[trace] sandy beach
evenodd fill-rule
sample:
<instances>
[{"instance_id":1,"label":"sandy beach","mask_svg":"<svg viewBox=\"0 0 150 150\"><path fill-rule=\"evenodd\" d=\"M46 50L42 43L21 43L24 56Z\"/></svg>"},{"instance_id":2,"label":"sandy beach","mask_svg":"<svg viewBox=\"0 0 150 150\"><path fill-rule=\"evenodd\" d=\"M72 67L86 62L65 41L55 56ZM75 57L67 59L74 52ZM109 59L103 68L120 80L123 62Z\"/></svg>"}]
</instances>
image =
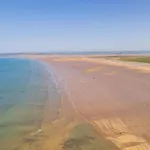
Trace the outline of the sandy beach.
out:
<instances>
[{"instance_id":1,"label":"sandy beach","mask_svg":"<svg viewBox=\"0 0 150 150\"><path fill-rule=\"evenodd\" d=\"M57 79L62 90L66 94L62 101L63 116L69 116L71 121L74 122L78 115L78 121L84 120L86 122L90 123L100 135L102 135L105 139L110 141L116 145L119 149L124 150L149 150L150 148L149 141L150 143L150 138L149 134L150 128L149 112L150 108L150 95L149 91L150 87L150 82L149 66L144 66L146 65L140 67L132 64L122 63L119 64L119 62L115 63L108 61L91 58L81 57L70 57L62 56L64 57L48 56L40 56L31 56L30 58L39 60L51 65L57 75Z\"/></svg>"}]
</instances>

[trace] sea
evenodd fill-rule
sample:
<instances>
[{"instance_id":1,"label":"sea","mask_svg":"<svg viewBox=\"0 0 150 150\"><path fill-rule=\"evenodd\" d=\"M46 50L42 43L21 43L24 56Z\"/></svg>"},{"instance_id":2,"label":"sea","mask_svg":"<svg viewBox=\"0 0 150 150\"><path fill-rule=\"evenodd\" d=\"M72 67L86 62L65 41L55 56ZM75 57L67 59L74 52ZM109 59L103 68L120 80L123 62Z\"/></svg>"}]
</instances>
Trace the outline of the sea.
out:
<instances>
[{"instance_id":1,"label":"sea","mask_svg":"<svg viewBox=\"0 0 150 150\"><path fill-rule=\"evenodd\" d=\"M0 150L12 150L16 149L17 145L28 135L41 130L41 125L44 119L45 108L47 100L52 100L54 101L59 99L60 97L54 77L52 71L50 67L40 62L26 59L12 58L0 58Z\"/></svg>"}]
</instances>

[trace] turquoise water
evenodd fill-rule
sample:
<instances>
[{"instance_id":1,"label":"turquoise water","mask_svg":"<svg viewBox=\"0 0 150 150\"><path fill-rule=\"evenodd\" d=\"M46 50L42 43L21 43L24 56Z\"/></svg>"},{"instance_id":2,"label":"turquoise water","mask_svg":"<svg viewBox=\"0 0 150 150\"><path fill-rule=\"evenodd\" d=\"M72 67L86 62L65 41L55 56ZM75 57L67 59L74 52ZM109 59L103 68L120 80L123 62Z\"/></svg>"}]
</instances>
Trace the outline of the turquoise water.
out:
<instances>
[{"instance_id":1,"label":"turquoise water","mask_svg":"<svg viewBox=\"0 0 150 150\"><path fill-rule=\"evenodd\" d=\"M15 146L27 135L41 128L41 125L44 118L44 114L46 101L50 99L55 100L59 98L57 87L53 81L53 77L49 73L44 65L38 62L29 60L10 58L2 58L0 61L0 150L6 149L7 150L15 149Z\"/></svg>"}]
</instances>

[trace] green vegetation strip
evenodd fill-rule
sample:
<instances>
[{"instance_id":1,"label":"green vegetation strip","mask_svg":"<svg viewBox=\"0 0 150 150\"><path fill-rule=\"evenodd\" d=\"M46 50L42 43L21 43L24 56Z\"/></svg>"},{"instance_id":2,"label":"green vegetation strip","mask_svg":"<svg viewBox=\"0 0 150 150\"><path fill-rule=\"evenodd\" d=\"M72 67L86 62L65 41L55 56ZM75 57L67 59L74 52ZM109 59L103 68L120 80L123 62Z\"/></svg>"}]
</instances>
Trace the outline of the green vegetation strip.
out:
<instances>
[{"instance_id":1,"label":"green vegetation strip","mask_svg":"<svg viewBox=\"0 0 150 150\"><path fill-rule=\"evenodd\" d=\"M149 63L150 63L150 56L94 56L90 58L104 58L110 60L112 59L115 60L127 61L134 62Z\"/></svg>"},{"instance_id":2,"label":"green vegetation strip","mask_svg":"<svg viewBox=\"0 0 150 150\"><path fill-rule=\"evenodd\" d=\"M136 56L138 57L119 57L119 60L126 61L138 62L149 63L150 63L150 56L144 57L145 56L142 57L138 56L140 57Z\"/></svg>"},{"instance_id":3,"label":"green vegetation strip","mask_svg":"<svg viewBox=\"0 0 150 150\"><path fill-rule=\"evenodd\" d=\"M114 144L107 140L103 137L98 134L93 128L91 125L87 124L82 124L75 126L70 132L68 139L63 143L62 148L64 150L118 150L118 149Z\"/></svg>"}]
</instances>

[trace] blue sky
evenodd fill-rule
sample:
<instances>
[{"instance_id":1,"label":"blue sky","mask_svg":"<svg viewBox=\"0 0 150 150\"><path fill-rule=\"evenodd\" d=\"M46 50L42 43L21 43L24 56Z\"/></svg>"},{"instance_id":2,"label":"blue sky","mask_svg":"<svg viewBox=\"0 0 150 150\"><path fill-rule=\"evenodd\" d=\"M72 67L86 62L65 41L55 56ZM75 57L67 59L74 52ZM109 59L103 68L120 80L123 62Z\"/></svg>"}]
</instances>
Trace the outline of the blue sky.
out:
<instances>
[{"instance_id":1,"label":"blue sky","mask_svg":"<svg viewBox=\"0 0 150 150\"><path fill-rule=\"evenodd\" d=\"M92 50L150 50L150 0L0 0L0 52L39 52L62 51L69 51Z\"/></svg>"}]
</instances>

